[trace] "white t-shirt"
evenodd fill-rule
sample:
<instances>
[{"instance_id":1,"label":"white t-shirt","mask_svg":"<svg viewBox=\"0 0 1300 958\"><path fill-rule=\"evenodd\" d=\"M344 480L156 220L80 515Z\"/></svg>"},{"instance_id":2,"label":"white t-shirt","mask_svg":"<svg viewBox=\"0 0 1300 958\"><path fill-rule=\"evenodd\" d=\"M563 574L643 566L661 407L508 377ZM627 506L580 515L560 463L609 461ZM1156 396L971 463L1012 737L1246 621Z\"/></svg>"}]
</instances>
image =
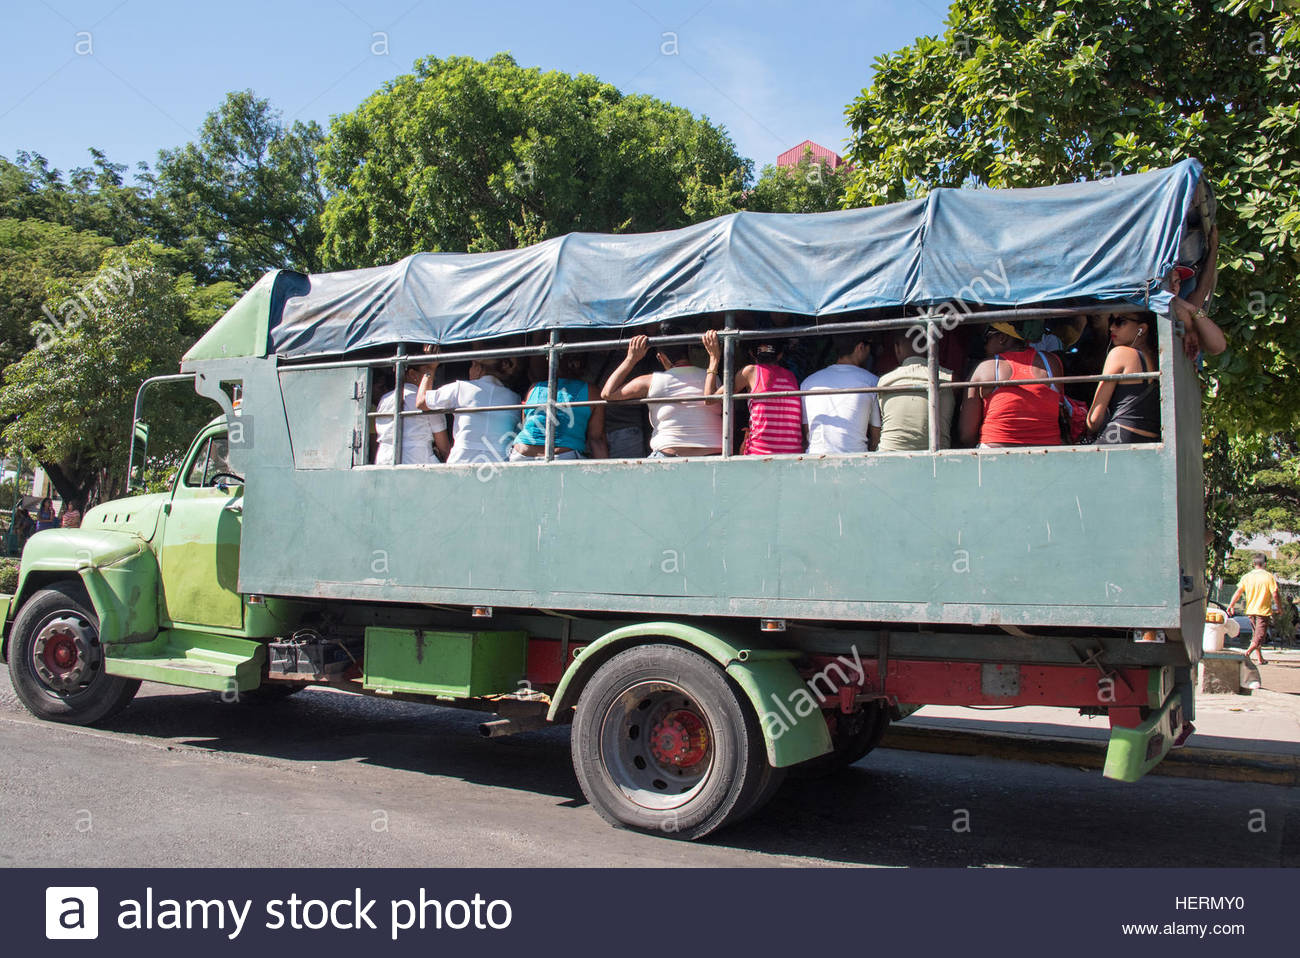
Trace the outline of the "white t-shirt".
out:
<instances>
[{"instance_id":1,"label":"white t-shirt","mask_svg":"<svg viewBox=\"0 0 1300 958\"><path fill-rule=\"evenodd\" d=\"M425 464L439 461L434 454L433 434L447 430L446 417L440 413L403 417L403 464ZM393 414L395 403L396 390L385 393L378 403L377 412L384 415L376 417L377 437L376 464L393 464L394 458L393 440L395 431ZM403 411L415 411L418 388L415 384L405 383L403 393Z\"/></svg>"},{"instance_id":2,"label":"white t-shirt","mask_svg":"<svg viewBox=\"0 0 1300 958\"><path fill-rule=\"evenodd\" d=\"M481 413L454 414L452 431L453 447L447 460L449 464L471 462L505 462L520 422L520 410L506 410ZM494 376L486 375L474 380L460 380L448 383L426 394L426 404L433 409L450 409L458 407L512 405L520 404L521 396L501 383Z\"/></svg>"},{"instance_id":3,"label":"white t-shirt","mask_svg":"<svg viewBox=\"0 0 1300 958\"><path fill-rule=\"evenodd\" d=\"M867 436L868 426L881 426L881 416L877 393L859 393L828 396L803 396L803 419L808 428L810 454L860 453L868 451ZM875 387L879 377L860 367L845 363L836 363L807 377L802 384L801 390Z\"/></svg>"},{"instance_id":4,"label":"white t-shirt","mask_svg":"<svg viewBox=\"0 0 1300 958\"><path fill-rule=\"evenodd\" d=\"M668 448L687 447L722 448L721 402L670 403L664 402L649 405L649 415L653 430L650 445L653 451ZM682 365L667 370L653 372L647 398L699 397L704 395L706 371L696 366Z\"/></svg>"}]
</instances>

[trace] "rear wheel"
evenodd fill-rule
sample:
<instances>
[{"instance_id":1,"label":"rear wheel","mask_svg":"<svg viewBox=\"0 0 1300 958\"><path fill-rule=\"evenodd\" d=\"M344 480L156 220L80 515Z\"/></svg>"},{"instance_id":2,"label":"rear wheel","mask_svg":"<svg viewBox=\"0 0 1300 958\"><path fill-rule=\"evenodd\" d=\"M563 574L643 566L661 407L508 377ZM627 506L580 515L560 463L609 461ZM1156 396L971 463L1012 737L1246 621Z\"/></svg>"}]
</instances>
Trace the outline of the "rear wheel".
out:
<instances>
[{"instance_id":1,"label":"rear wheel","mask_svg":"<svg viewBox=\"0 0 1300 958\"><path fill-rule=\"evenodd\" d=\"M130 703L141 682L106 674L97 618L80 583L62 582L38 592L24 604L14 622L9 653L9 672L16 694L28 710L42 719L80 725L91 725L115 715Z\"/></svg>"},{"instance_id":2,"label":"rear wheel","mask_svg":"<svg viewBox=\"0 0 1300 958\"><path fill-rule=\"evenodd\" d=\"M685 839L698 839L759 807L774 791L773 779L780 774L768 766L761 731L747 699L716 664L691 651L674 646L648 645L621 652L597 669L578 700L571 739L574 768L584 793L597 812L613 825Z\"/></svg>"}]
</instances>

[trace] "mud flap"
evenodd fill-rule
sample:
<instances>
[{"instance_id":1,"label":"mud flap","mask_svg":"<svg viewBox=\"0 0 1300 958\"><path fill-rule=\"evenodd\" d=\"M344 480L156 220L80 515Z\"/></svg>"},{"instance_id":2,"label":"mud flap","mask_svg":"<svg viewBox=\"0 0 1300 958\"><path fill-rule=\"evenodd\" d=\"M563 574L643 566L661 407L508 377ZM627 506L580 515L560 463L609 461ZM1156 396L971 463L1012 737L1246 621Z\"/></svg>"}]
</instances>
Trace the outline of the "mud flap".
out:
<instances>
[{"instance_id":1,"label":"mud flap","mask_svg":"<svg viewBox=\"0 0 1300 958\"><path fill-rule=\"evenodd\" d=\"M764 737L768 761L773 767L784 768L826 754L832 750L832 742L825 718L803 679L787 658L758 658L751 653L743 660L734 660L726 666L726 671L746 694L757 713Z\"/></svg>"},{"instance_id":2,"label":"mud flap","mask_svg":"<svg viewBox=\"0 0 1300 958\"><path fill-rule=\"evenodd\" d=\"M1168 753L1173 744L1185 731L1190 721L1191 703L1185 697L1188 689L1180 683L1170 695L1163 706L1136 727L1113 727L1104 765L1104 777L1118 781L1135 782L1157 765Z\"/></svg>"}]
</instances>

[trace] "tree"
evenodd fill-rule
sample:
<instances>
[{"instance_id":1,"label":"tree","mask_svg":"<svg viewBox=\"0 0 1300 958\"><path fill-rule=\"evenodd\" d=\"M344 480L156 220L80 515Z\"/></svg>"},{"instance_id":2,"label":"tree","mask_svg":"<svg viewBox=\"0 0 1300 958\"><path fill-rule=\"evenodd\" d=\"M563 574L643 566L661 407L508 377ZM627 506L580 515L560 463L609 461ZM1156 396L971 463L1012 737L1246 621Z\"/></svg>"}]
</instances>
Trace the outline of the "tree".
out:
<instances>
[{"instance_id":1,"label":"tree","mask_svg":"<svg viewBox=\"0 0 1300 958\"><path fill-rule=\"evenodd\" d=\"M785 168L769 165L764 167L757 183L747 197L745 208L757 212L809 213L836 210L844 207L846 190L853 173L852 168L846 164L834 169L826 163L814 157L810 148L806 149L796 166Z\"/></svg>"},{"instance_id":2,"label":"tree","mask_svg":"<svg viewBox=\"0 0 1300 958\"><path fill-rule=\"evenodd\" d=\"M1294 379L1300 354L1300 326L1286 323L1300 301L1300 191L1300 24L1291 4L1270 0L1173 0L1158 4L1140 0L957 0L950 9L944 36L919 38L914 44L877 60L874 80L847 110L853 133L850 158L856 170L847 203L879 203L923 195L934 187L1039 185L1134 172L1196 156L1204 162L1219 199L1222 242L1216 317L1229 337L1230 351L1207 363L1216 391L1206 416L1234 433L1288 429L1300 410L1300 398L1285 385Z\"/></svg>"},{"instance_id":3,"label":"tree","mask_svg":"<svg viewBox=\"0 0 1300 958\"><path fill-rule=\"evenodd\" d=\"M41 464L65 500L82 504L119 493L124 489L129 427L136 389L147 376L175 372L183 351L236 299L237 289L227 282L200 289L189 275L176 276L165 266L166 252L142 240L108 252L89 284L59 281L50 288L54 298L78 306L64 311L38 345L5 370L0 392L0 441L7 450L20 450ZM191 439L193 419L178 413L159 423L150 440L155 449L182 446Z\"/></svg>"},{"instance_id":4,"label":"tree","mask_svg":"<svg viewBox=\"0 0 1300 958\"><path fill-rule=\"evenodd\" d=\"M0 369L15 361L32 346L42 325L57 321L55 312L61 305L49 297L49 285L56 281L81 283L93 275L112 241L106 237L35 219L24 220L0 218Z\"/></svg>"},{"instance_id":5,"label":"tree","mask_svg":"<svg viewBox=\"0 0 1300 958\"><path fill-rule=\"evenodd\" d=\"M325 199L317 172L317 153L325 137L316 122L286 124L268 102L248 90L229 93L221 106L206 117L198 141L174 150L159 151L157 185L177 222L185 223L204 248L198 259L208 265L211 277L251 283L269 268L290 268L308 272L319 269L318 250L322 239L320 219ZM179 234L159 239L183 247L187 237Z\"/></svg>"},{"instance_id":6,"label":"tree","mask_svg":"<svg viewBox=\"0 0 1300 958\"><path fill-rule=\"evenodd\" d=\"M499 54L486 63L465 57L417 60L413 73L395 78L350 113L335 118L322 151L321 171L330 193L324 213L324 260L333 267L359 267L391 262L416 251L474 251L513 248L572 231L645 231L676 227L732 208L751 172L725 131L683 110L647 96L627 95L591 76L520 68L508 54Z\"/></svg>"},{"instance_id":7,"label":"tree","mask_svg":"<svg viewBox=\"0 0 1300 958\"><path fill-rule=\"evenodd\" d=\"M60 170L50 168L46 158L37 153L18 151L15 163L0 156L0 217L56 223L80 231L97 233L122 246L136 239L159 239L176 228L155 191L156 183L146 163L138 163L133 183L125 182L126 165L111 162L102 151L90 147L91 166L74 168L65 176Z\"/></svg>"},{"instance_id":8,"label":"tree","mask_svg":"<svg viewBox=\"0 0 1300 958\"><path fill-rule=\"evenodd\" d=\"M1263 537L1278 548L1285 568L1273 570L1286 578L1300 579L1300 544L1294 541L1300 534L1300 442L1293 433L1230 442L1223 433L1212 436L1207 476L1207 519L1212 535L1210 550L1210 576L1234 579L1249 566L1250 551L1233 547L1243 538Z\"/></svg>"}]
</instances>

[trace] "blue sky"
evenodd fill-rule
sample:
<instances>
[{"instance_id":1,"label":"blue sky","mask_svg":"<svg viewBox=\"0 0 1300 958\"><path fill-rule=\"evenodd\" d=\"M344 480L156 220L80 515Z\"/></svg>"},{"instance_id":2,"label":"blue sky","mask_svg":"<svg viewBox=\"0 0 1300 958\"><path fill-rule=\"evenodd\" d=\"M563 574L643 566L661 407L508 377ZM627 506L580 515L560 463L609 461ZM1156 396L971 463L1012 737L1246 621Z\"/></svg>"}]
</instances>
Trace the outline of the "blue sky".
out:
<instances>
[{"instance_id":1,"label":"blue sky","mask_svg":"<svg viewBox=\"0 0 1300 958\"><path fill-rule=\"evenodd\" d=\"M202 119L230 90L252 88L291 118L314 119L326 126L331 115L349 111L385 81L408 70L417 57L461 54L482 58L507 49L522 65L593 74L625 91L652 94L726 126L741 152L760 167L807 137L843 153L847 133L842 110L870 80L873 58L942 29L945 0L819 3L766 0L575 0L569 3L421 0L268 0L197 4L143 0L11 0L0 15L0 154L10 158L21 148L40 152L61 169L88 163L87 147L96 146L118 162L154 161L158 149L194 140Z\"/></svg>"}]
</instances>

